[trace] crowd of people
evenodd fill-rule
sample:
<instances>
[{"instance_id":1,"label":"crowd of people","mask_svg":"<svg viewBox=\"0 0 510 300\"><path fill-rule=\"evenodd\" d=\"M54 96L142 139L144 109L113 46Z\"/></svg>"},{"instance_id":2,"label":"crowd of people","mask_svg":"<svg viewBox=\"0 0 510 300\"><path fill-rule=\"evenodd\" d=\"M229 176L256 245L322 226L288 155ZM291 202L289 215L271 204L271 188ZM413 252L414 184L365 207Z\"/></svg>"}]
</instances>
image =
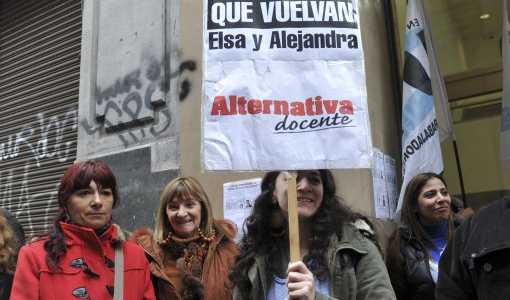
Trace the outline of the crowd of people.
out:
<instances>
[{"instance_id":1,"label":"crowd of people","mask_svg":"<svg viewBox=\"0 0 510 300\"><path fill-rule=\"evenodd\" d=\"M57 195L59 209L48 232L32 237L27 244L22 226L7 210L0 210L0 299L144 299L220 300L236 299L399 299L506 299L510 293L510 254L510 232L504 224L510 219L510 197L495 201L472 216L472 210L460 214L449 193L445 180L439 174L423 173L413 178L406 187L400 217L385 249L381 247L381 237L369 217L348 207L338 195L333 174L328 170L303 170L297 172L296 182L299 260L291 260L289 237L288 173L284 172L268 172L263 177L260 193L253 203L251 214L245 220L242 238L238 244L234 239L238 229L232 222L214 218L211 202L200 183L192 177L179 177L171 180L163 190L156 216L155 228L140 228L129 234L112 221L112 212L121 203L116 179L110 168L99 160L90 160L71 165L62 176Z\"/></svg>"}]
</instances>

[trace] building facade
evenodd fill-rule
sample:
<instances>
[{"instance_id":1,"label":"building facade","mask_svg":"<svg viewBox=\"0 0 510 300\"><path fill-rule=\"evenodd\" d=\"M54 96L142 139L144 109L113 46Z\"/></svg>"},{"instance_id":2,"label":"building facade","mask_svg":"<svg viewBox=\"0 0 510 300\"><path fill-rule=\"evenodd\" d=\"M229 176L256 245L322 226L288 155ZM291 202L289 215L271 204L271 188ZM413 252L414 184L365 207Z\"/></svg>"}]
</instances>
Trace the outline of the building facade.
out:
<instances>
[{"instance_id":1,"label":"building facade","mask_svg":"<svg viewBox=\"0 0 510 300\"><path fill-rule=\"evenodd\" d=\"M14 213L23 224L28 235L45 231L57 209L56 194L59 178L67 167L76 161L94 158L101 159L111 166L118 178L121 195L121 206L114 211L114 220L129 230L142 226L153 226L159 197L166 183L179 175L194 176L202 182L213 203L215 217L223 218L223 183L261 176L261 172L201 172L201 132L203 13L203 1L175 0L82 0L30 0L22 1L0 0L0 120L4 126L0 130L0 205ZM399 111L399 81L390 11L392 1L359 0L367 86L367 90L373 145L399 161L400 140ZM374 217L372 174L370 169L335 170L340 194L349 205Z\"/></svg>"}]
</instances>

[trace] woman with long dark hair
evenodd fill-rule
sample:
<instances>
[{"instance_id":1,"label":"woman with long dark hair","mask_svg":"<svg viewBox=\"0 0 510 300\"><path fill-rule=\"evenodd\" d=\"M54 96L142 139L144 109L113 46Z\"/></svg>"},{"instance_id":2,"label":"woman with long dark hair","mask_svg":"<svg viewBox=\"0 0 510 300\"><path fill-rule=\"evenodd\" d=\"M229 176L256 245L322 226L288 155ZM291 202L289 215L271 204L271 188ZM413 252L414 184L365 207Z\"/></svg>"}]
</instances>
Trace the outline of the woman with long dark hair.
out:
<instances>
[{"instance_id":1,"label":"woman with long dark hair","mask_svg":"<svg viewBox=\"0 0 510 300\"><path fill-rule=\"evenodd\" d=\"M268 172L263 179L260 194L255 201L252 213L245 221L246 230L240 244L240 253L230 274L230 278L235 285L234 299L395 299L388 275L382 259L377 240L377 236L369 219L359 213L355 213L342 203L336 194L336 186L332 173L328 170L308 170L299 172L296 179L301 261L289 263L289 249L287 205L287 178L285 172Z\"/></svg>"},{"instance_id":2,"label":"woman with long dark hair","mask_svg":"<svg viewBox=\"0 0 510 300\"><path fill-rule=\"evenodd\" d=\"M112 211L120 202L115 176L106 164L96 160L77 163L69 167L62 177L57 195L59 210L50 231L38 240L22 247L20 252L12 290L11 299L23 300L68 299L114 299L151 300L155 299L154 291L150 280L149 266L142 249L134 243L126 241L122 230L112 222Z\"/></svg>"},{"instance_id":3,"label":"woman with long dark hair","mask_svg":"<svg viewBox=\"0 0 510 300\"><path fill-rule=\"evenodd\" d=\"M438 273L438 263L443 250L453 234L454 229L451 208L451 200L446 183L440 175L433 173L423 173L415 176L407 185L403 200L400 223L397 229L390 238L387 253L387 265L393 287L399 300L413 300L417 299L430 300L435 300L435 290Z\"/></svg>"}]
</instances>

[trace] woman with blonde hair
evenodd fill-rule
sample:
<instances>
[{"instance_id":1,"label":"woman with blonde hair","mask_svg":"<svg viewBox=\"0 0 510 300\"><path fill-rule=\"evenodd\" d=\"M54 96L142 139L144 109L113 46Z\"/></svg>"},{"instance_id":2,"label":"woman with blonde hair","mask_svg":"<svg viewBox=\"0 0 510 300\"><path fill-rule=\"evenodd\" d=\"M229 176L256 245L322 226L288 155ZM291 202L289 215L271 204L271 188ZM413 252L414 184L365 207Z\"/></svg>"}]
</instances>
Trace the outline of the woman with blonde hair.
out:
<instances>
[{"instance_id":1,"label":"woman with blonde hair","mask_svg":"<svg viewBox=\"0 0 510 300\"><path fill-rule=\"evenodd\" d=\"M13 279L15 268L16 243L16 239L13 232L10 227L6 218L2 215L0 215L0 300L7 300L10 296Z\"/></svg>"},{"instance_id":2,"label":"woman with blonde hair","mask_svg":"<svg viewBox=\"0 0 510 300\"><path fill-rule=\"evenodd\" d=\"M233 239L236 232L235 226L231 222L214 219L210 201L204 190L198 181L191 177L180 177L171 181L165 188L161 196L154 234L144 228L134 233L133 237L145 250L151 265L151 271L157 299L204 299L225 300L232 299L232 293L231 284L228 284L228 273L238 252L237 247Z\"/></svg>"}]
</instances>

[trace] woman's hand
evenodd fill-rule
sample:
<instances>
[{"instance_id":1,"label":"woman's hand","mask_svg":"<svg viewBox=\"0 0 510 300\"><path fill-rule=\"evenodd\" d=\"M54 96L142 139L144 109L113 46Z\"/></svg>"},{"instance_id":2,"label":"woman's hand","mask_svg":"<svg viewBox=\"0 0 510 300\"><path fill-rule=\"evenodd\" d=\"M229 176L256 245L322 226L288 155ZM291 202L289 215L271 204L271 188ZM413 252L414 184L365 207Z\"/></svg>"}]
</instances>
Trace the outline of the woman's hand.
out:
<instances>
[{"instance_id":1,"label":"woman's hand","mask_svg":"<svg viewBox=\"0 0 510 300\"><path fill-rule=\"evenodd\" d=\"M311 300L315 299L315 290L313 274L311 272L302 261L298 261L289 264L287 271L288 275L287 279L288 299L298 299Z\"/></svg>"}]
</instances>

